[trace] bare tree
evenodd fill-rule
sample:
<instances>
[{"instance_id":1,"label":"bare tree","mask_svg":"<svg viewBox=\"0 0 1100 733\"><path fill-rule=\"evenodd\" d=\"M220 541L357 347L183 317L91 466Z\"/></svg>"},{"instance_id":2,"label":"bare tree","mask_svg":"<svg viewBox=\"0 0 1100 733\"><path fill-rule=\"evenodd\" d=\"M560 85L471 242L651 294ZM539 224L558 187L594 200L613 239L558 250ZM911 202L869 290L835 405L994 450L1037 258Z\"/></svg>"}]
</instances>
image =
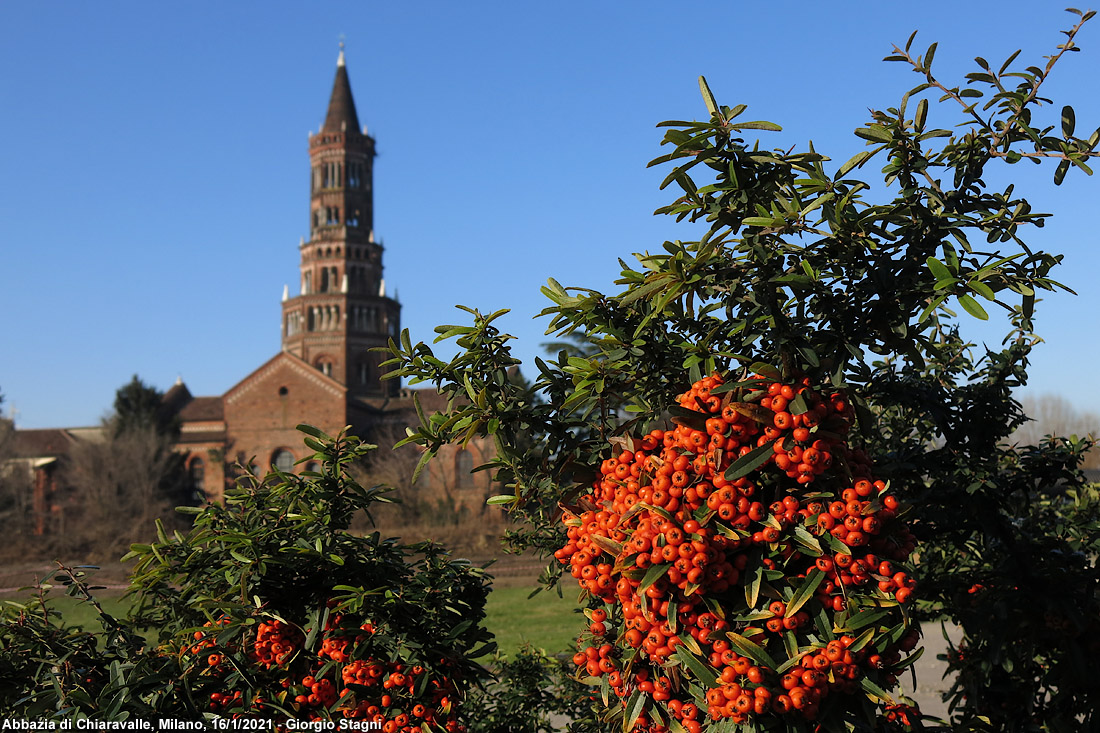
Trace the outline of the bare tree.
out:
<instances>
[{"instance_id":1,"label":"bare tree","mask_svg":"<svg viewBox=\"0 0 1100 733\"><path fill-rule=\"evenodd\" d=\"M187 483L182 456L171 449L178 430L178 423L165 413L162 394L136 377L117 391L114 414L105 419L98 438L86 438L72 447L60 472L60 483L69 493L61 544L67 552L114 555L134 542L154 536L153 520L160 517L171 523L177 519L173 507L187 500Z\"/></svg>"},{"instance_id":2,"label":"bare tree","mask_svg":"<svg viewBox=\"0 0 1100 733\"><path fill-rule=\"evenodd\" d=\"M1045 436L1066 436L1075 435L1082 437L1088 435L1100 437L1100 416L1091 411L1079 410L1073 403L1059 395L1049 394L1036 395L1026 394L1019 399L1024 412L1031 420L1022 425L1012 436L1013 440L1021 444L1038 445ZM1100 468L1100 451L1095 449L1086 456L1084 468Z\"/></svg>"},{"instance_id":3,"label":"bare tree","mask_svg":"<svg viewBox=\"0 0 1100 733\"><path fill-rule=\"evenodd\" d=\"M406 436L401 425L389 423L376 426L367 439L379 447L370 453L369 460L352 468L352 474L360 484L367 486L382 485L394 488L393 498L399 502L391 507L379 506L372 510L375 521L396 522L418 521L428 504L428 497L422 495L427 482L423 480L413 481L415 470L422 454L420 447L411 444L395 449L394 445Z\"/></svg>"}]
</instances>

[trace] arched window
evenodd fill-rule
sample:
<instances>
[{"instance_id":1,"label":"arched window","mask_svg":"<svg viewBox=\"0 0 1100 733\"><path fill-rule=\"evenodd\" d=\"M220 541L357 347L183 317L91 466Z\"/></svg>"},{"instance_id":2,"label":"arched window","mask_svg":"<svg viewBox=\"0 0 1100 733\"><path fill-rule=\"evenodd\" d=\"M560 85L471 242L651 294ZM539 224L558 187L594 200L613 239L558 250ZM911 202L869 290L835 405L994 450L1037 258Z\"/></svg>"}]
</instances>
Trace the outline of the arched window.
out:
<instances>
[{"instance_id":1,"label":"arched window","mask_svg":"<svg viewBox=\"0 0 1100 733\"><path fill-rule=\"evenodd\" d=\"M473 486L474 482L474 478L472 474L473 468L473 458L470 452L464 449L460 449L455 456L455 466L456 486L463 487Z\"/></svg>"},{"instance_id":2,"label":"arched window","mask_svg":"<svg viewBox=\"0 0 1100 733\"><path fill-rule=\"evenodd\" d=\"M309 461L305 467L305 471L315 473L319 473L321 469L321 464L315 461Z\"/></svg>"},{"instance_id":3,"label":"arched window","mask_svg":"<svg viewBox=\"0 0 1100 733\"><path fill-rule=\"evenodd\" d=\"M285 473L289 473L293 471L294 463L294 458L292 453L285 449L277 449L273 455L271 463L277 470Z\"/></svg>"},{"instance_id":4,"label":"arched window","mask_svg":"<svg viewBox=\"0 0 1100 733\"><path fill-rule=\"evenodd\" d=\"M202 492L204 486L205 470L204 461L199 457L193 458L189 467L189 476L192 489L198 492Z\"/></svg>"}]
</instances>

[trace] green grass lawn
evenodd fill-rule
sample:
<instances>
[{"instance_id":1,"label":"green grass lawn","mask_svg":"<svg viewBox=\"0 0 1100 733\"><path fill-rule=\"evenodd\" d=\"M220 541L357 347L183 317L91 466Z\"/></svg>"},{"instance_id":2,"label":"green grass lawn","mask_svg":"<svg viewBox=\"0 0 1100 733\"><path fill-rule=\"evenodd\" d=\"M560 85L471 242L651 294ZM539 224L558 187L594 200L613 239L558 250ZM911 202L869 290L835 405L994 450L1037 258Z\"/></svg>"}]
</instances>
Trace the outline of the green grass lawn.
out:
<instances>
[{"instance_id":1,"label":"green grass lawn","mask_svg":"<svg viewBox=\"0 0 1100 733\"><path fill-rule=\"evenodd\" d=\"M78 625L91 630L98 630L102 628L99 623L98 613L91 603L75 598L62 595L61 588L50 594L51 609L62 612L64 621L70 625ZM96 598L106 613L115 617L124 617L130 606L129 601L121 599L124 591L111 589L94 592ZM27 594L7 593L2 596L2 602L13 601L27 606L30 612L39 612L38 600L28 600Z\"/></svg>"},{"instance_id":2,"label":"green grass lawn","mask_svg":"<svg viewBox=\"0 0 1100 733\"><path fill-rule=\"evenodd\" d=\"M552 654L570 649L574 639L584 625L582 616L573 612L576 605L576 588L563 588L563 597L559 598L556 591L544 591L529 599L529 595L533 587L520 587L494 589L488 598L486 626L495 635L498 646L505 655L511 656L524 642L539 647Z\"/></svg>"},{"instance_id":3,"label":"green grass lawn","mask_svg":"<svg viewBox=\"0 0 1100 733\"><path fill-rule=\"evenodd\" d=\"M529 599L528 595L535 586L527 585L494 589L488 597L486 626L495 636L499 649L507 656L512 656L519 647L525 643L541 648L551 654L569 650L573 640L584 625L580 615L572 612L576 602L576 591L572 588L563 589L563 597L559 598L556 591L544 591ZM53 607L62 612L66 623L92 629L100 629L96 609L89 603L58 594L52 600ZM95 595L107 613L117 617L125 616L129 606L128 601L122 599L122 590L100 590ZM26 604L27 598L24 594L4 594L4 599Z\"/></svg>"}]
</instances>

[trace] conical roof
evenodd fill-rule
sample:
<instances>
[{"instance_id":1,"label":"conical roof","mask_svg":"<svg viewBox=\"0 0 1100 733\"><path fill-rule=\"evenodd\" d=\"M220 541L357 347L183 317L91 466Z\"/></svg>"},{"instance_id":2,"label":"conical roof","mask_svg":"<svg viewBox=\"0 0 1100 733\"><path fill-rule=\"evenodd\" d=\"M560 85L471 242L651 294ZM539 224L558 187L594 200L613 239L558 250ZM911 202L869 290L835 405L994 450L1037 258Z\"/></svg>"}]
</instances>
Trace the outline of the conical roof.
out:
<instances>
[{"instance_id":1,"label":"conical roof","mask_svg":"<svg viewBox=\"0 0 1100 733\"><path fill-rule=\"evenodd\" d=\"M346 68L343 49L341 49L337 65L337 70L326 116L322 132L340 132L347 131L358 132L360 128Z\"/></svg>"}]
</instances>

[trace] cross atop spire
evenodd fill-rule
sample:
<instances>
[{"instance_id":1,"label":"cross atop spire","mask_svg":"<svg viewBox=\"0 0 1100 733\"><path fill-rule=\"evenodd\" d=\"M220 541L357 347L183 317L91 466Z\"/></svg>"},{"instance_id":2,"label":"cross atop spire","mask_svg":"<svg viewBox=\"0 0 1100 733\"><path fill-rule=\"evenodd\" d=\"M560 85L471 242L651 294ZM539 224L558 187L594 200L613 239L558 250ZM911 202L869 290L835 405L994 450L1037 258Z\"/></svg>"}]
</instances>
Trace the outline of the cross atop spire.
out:
<instances>
[{"instance_id":1,"label":"cross atop spire","mask_svg":"<svg viewBox=\"0 0 1100 733\"><path fill-rule=\"evenodd\" d=\"M341 33L339 43L339 54L337 64L338 67L342 67L345 66L345 54L344 50L345 46L343 33L342 35Z\"/></svg>"}]
</instances>

